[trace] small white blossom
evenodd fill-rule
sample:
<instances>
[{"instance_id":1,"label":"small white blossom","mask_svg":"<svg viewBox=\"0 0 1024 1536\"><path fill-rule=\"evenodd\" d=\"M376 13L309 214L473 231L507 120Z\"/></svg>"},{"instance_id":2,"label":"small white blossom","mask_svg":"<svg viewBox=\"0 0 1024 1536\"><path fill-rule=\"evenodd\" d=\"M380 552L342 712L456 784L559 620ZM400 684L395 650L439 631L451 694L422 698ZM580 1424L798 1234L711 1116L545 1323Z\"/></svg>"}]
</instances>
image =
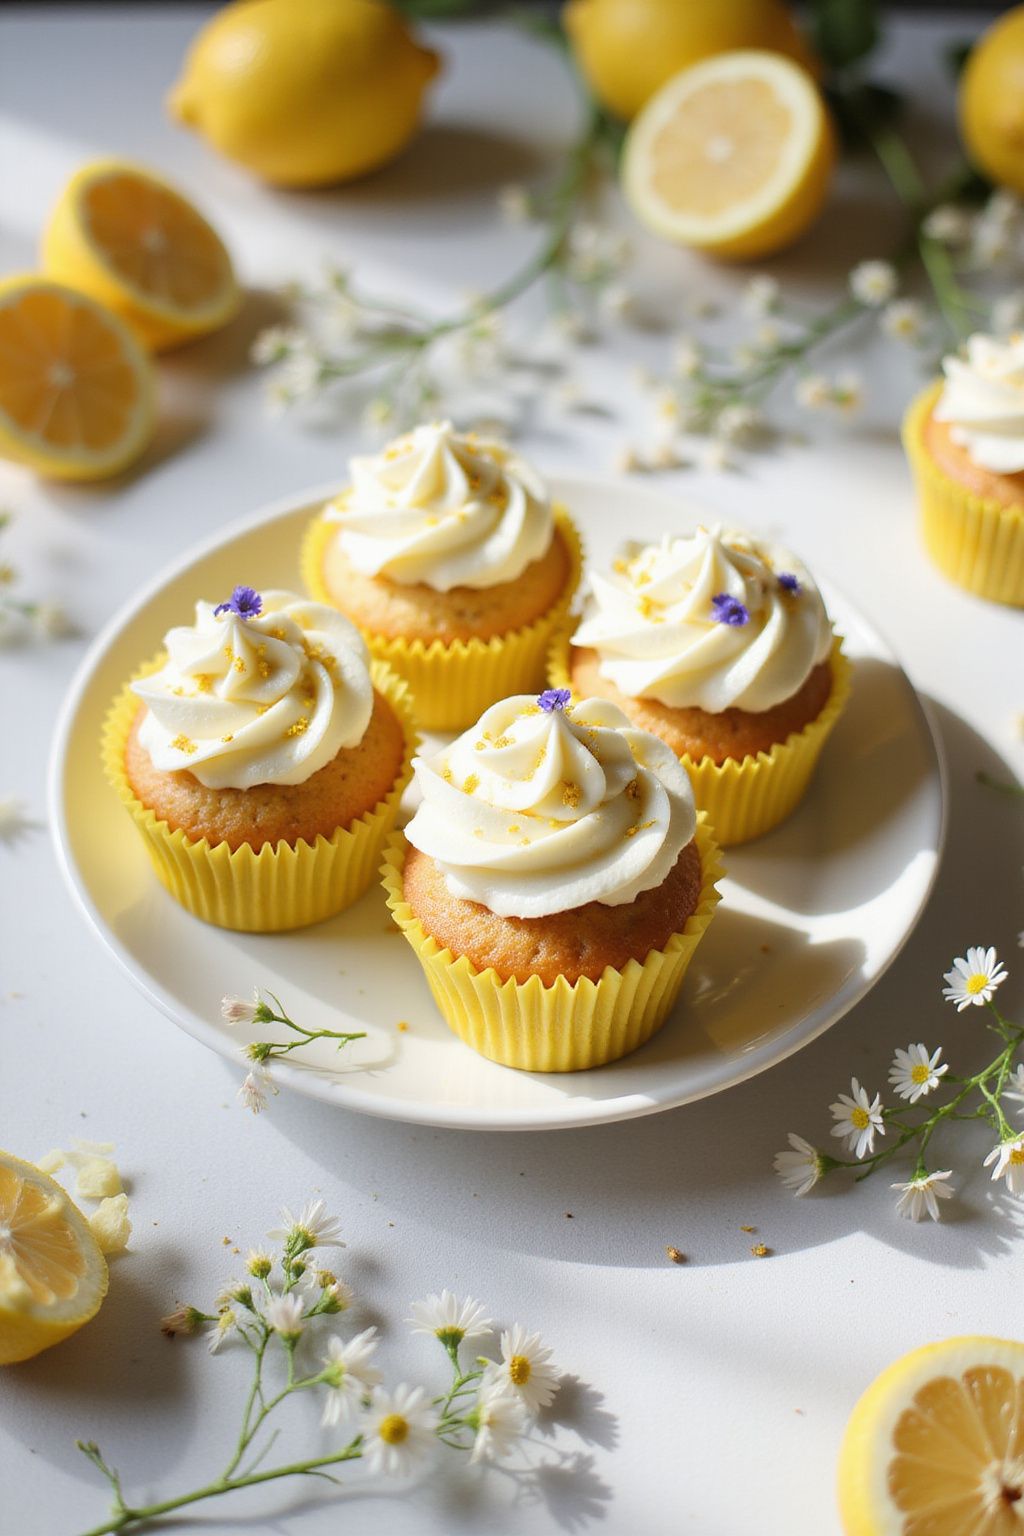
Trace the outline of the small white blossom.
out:
<instances>
[{"instance_id":1,"label":"small white blossom","mask_svg":"<svg viewBox=\"0 0 1024 1536\"><path fill-rule=\"evenodd\" d=\"M952 969L943 976L948 985L943 990L942 995L945 1000L955 1003L958 1013L971 1005L980 1006L989 1002L998 986L1005 980L1008 973L997 959L995 948L970 947L967 951L966 958L955 958Z\"/></svg>"},{"instance_id":2,"label":"small white blossom","mask_svg":"<svg viewBox=\"0 0 1024 1536\"><path fill-rule=\"evenodd\" d=\"M832 401L842 414L852 414L859 410L863 401L863 385L860 377L856 372L848 371L836 376L832 389Z\"/></svg>"},{"instance_id":3,"label":"small white blossom","mask_svg":"<svg viewBox=\"0 0 1024 1536\"><path fill-rule=\"evenodd\" d=\"M670 388L662 388L655 394L653 402L655 412L660 421L674 425L678 423L681 411L680 402L675 392Z\"/></svg>"},{"instance_id":4,"label":"small white blossom","mask_svg":"<svg viewBox=\"0 0 1024 1536\"><path fill-rule=\"evenodd\" d=\"M716 433L726 441L738 444L751 441L763 428L763 419L759 411L754 407L748 404L738 402L723 407L715 422Z\"/></svg>"},{"instance_id":5,"label":"small white blossom","mask_svg":"<svg viewBox=\"0 0 1024 1536\"><path fill-rule=\"evenodd\" d=\"M803 376L798 380L795 389L795 397L798 404L807 410L821 410L831 403L831 389L827 379L822 374L812 373Z\"/></svg>"},{"instance_id":6,"label":"small white blossom","mask_svg":"<svg viewBox=\"0 0 1024 1536\"><path fill-rule=\"evenodd\" d=\"M253 363L261 366L280 362L293 353L304 350L309 342L304 332L297 328L277 325L265 329L257 335L251 349L250 356Z\"/></svg>"},{"instance_id":7,"label":"small white blossom","mask_svg":"<svg viewBox=\"0 0 1024 1536\"><path fill-rule=\"evenodd\" d=\"M1019 221L1024 213L1024 205L1014 193L1005 188L997 188L990 196L986 203L982 216L996 226L1009 226Z\"/></svg>"},{"instance_id":8,"label":"small white blossom","mask_svg":"<svg viewBox=\"0 0 1024 1536\"><path fill-rule=\"evenodd\" d=\"M880 1095L876 1094L872 1101L855 1076L851 1081L851 1095L840 1094L838 1100L830 1106L830 1111L837 1123L832 1127L831 1135L846 1139L849 1148L858 1159L872 1152L876 1134L885 1135Z\"/></svg>"},{"instance_id":9,"label":"small white blossom","mask_svg":"<svg viewBox=\"0 0 1024 1536\"><path fill-rule=\"evenodd\" d=\"M500 1340L501 1361L491 1363L485 1368L483 1381L486 1386L498 1381L515 1392L527 1413L534 1415L549 1404L557 1391L558 1383L557 1369L551 1362L551 1350L542 1344L539 1333L528 1333L518 1322L509 1330L502 1333Z\"/></svg>"},{"instance_id":10,"label":"small white blossom","mask_svg":"<svg viewBox=\"0 0 1024 1536\"><path fill-rule=\"evenodd\" d=\"M758 349L750 343L744 343L733 349L732 358L735 365L741 369L749 369L761 361Z\"/></svg>"},{"instance_id":11,"label":"small white blossom","mask_svg":"<svg viewBox=\"0 0 1024 1536\"><path fill-rule=\"evenodd\" d=\"M992 1149L984 1161L985 1167L995 1164L991 1177L993 1181L1003 1177L1010 1192L1015 1195L1024 1195L1024 1135L1015 1139L1001 1143Z\"/></svg>"},{"instance_id":12,"label":"small white blossom","mask_svg":"<svg viewBox=\"0 0 1024 1536\"><path fill-rule=\"evenodd\" d=\"M299 1216L295 1217L288 1208L283 1208L281 1215L282 1226L267 1232L270 1238L290 1246L300 1243L303 1251L317 1247L345 1247L340 1238L341 1227L338 1219L326 1214L325 1203L321 1198L307 1203Z\"/></svg>"},{"instance_id":13,"label":"small white blossom","mask_svg":"<svg viewBox=\"0 0 1024 1536\"><path fill-rule=\"evenodd\" d=\"M974 228L970 253L971 261L976 268L1005 267L1014 253L1014 244L1011 226L983 215L977 221Z\"/></svg>"},{"instance_id":14,"label":"small white blossom","mask_svg":"<svg viewBox=\"0 0 1024 1536\"><path fill-rule=\"evenodd\" d=\"M226 1340L237 1326L237 1316L231 1308L225 1308L220 1311L216 1320L206 1331L207 1346L211 1354L217 1353Z\"/></svg>"},{"instance_id":15,"label":"small white blossom","mask_svg":"<svg viewBox=\"0 0 1024 1536\"><path fill-rule=\"evenodd\" d=\"M242 1023L251 1023L255 1018L256 1012L261 1000L258 988L254 988L252 1002L229 994L223 997L221 1003L221 1015L224 1020L231 1025Z\"/></svg>"},{"instance_id":16,"label":"small white blossom","mask_svg":"<svg viewBox=\"0 0 1024 1536\"><path fill-rule=\"evenodd\" d=\"M626 285L621 283L610 283L601 290L598 301L601 312L610 319L624 320L631 315L634 305L634 295Z\"/></svg>"},{"instance_id":17,"label":"small white blossom","mask_svg":"<svg viewBox=\"0 0 1024 1536\"><path fill-rule=\"evenodd\" d=\"M561 309L552 317L552 325L557 335L563 340L573 343L583 343L590 339L590 328L584 316L576 310L568 309Z\"/></svg>"},{"instance_id":18,"label":"small white blossom","mask_svg":"<svg viewBox=\"0 0 1024 1536\"><path fill-rule=\"evenodd\" d=\"M991 317L992 330L998 334L1006 334L1020 329L1024 321L1024 292L1018 290L995 300L992 306Z\"/></svg>"},{"instance_id":19,"label":"small white blossom","mask_svg":"<svg viewBox=\"0 0 1024 1536\"><path fill-rule=\"evenodd\" d=\"M681 336L674 342L672 350L672 369L679 377L692 378L699 372L703 361L703 354L699 344L689 337Z\"/></svg>"},{"instance_id":20,"label":"small white blossom","mask_svg":"<svg viewBox=\"0 0 1024 1536\"><path fill-rule=\"evenodd\" d=\"M756 328L754 339L757 349L762 352L770 352L780 345L783 335L781 327L775 321L765 321Z\"/></svg>"},{"instance_id":21,"label":"small white blossom","mask_svg":"<svg viewBox=\"0 0 1024 1536\"><path fill-rule=\"evenodd\" d=\"M855 300L867 307L881 307L894 297L898 286L897 271L890 262L878 260L869 260L860 263L852 269L849 279L850 288Z\"/></svg>"},{"instance_id":22,"label":"small white blossom","mask_svg":"<svg viewBox=\"0 0 1024 1536\"><path fill-rule=\"evenodd\" d=\"M313 395L322 382L322 360L315 352L308 350L301 350L290 353L279 365L279 381L292 403L306 399Z\"/></svg>"},{"instance_id":23,"label":"small white blossom","mask_svg":"<svg viewBox=\"0 0 1024 1536\"><path fill-rule=\"evenodd\" d=\"M352 1418L361 1402L381 1380L380 1372L369 1363L378 1346L377 1329L371 1326L346 1342L335 1334L328 1341L328 1352L324 1359L324 1377L328 1390L321 1421L324 1426L331 1426Z\"/></svg>"},{"instance_id":24,"label":"small white blossom","mask_svg":"<svg viewBox=\"0 0 1024 1536\"><path fill-rule=\"evenodd\" d=\"M733 461L726 444L720 441L712 441L700 446L698 460L700 469L709 473L715 473L727 471L732 467Z\"/></svg>"},{"instance_id":25,"label":"small white blossom","mask_svg":"<svg viewBox=\"0 0 1024 1536\"><path fill-rule=\"evenodd\" d=\"M769 314L777 307L780 292L778 280L766 274L759 274L751 278L745 286L741 298L741 305L748 314L755 316L763 316Z\"/></svg>"},{"instance_id":26,"label":"small white blossom","mask_svg":"<svg viewBox=\"0 0 1024 1536\"><path fill-rule=\"evenodd\" d=\"M516 184L510 184L501 188L498 195L498 204L501 217L508 224L524 224L532 218L533 209L531 197L523 186Z\"/></svg>"},{"instance_id":27,"label":"small white blossom","mask_svg":"<svg viewBox=\"0 0 1024 1536\"><path fill-rule=\"evenodd\" d=\"M527 1421L522 1402L503 1382L495 1381L481 1387L472 1416L475 1420L476 1430L470 1462L477 1463L483 1460L498 1461L512 1452L525 1432Z\"/></svg>"},{"instance_id":28,"label":"small white blossom","mask_svg":"<svg viewBox=\"0 0 1024 1536\"><path fill-rule=\"evenodd\" d=\"M379 1386L374 1389L364 1431L363 1458L371 1474L402 1476L408 1473L432 1451L436 1443L434 1431L436 1418L423 1388L401 1384L390 1392Z\"/></svg>"},{"instance_id":29,"label":"small white blossom","mask_svg":"<svg viewBox=\"0 0 1024 1536\"><path fill-rule=\"evenodd\" d=\"M885 306L880 318L880 325L883 332L891 338L914 344L920 340L924 328L925 318L923 308L917 301L910 299L898 299Z\"/></svg>"},{"instance_id":30,"label":"small white blossom","mask_svg":"<svg viewBox=\"0 0 1024 1536\"><path fill-rule=\"evenodd\" d=\"M12 797L0 797L0 841L13 842L29 827L30 823L24 809L24 802Z\"/></svg>"},{"instance_id":31,"label":"small white blossom","mask_svg":"<svg viewBox=\"0 0 1024 1536\"><path fill-rule=\"evenodd\" d=\"M1017 1113L1024 1113L1024 1064L1018 1064L1014 1070L1008 1075L1002 1096L1005 1099L1010 1100L1023 1106Z\"/></svg>"},{"instance_id":32,"label":"small white blossom","mask_svg":"<svg viewBox=\"0 0 1024 1536\"><path fill-rule=\"evenodd\" d=\"M896 1205L896 1214L918 1223L926 1212L936 1223L940 1218L939 1200L953 1197L954 1190L947 1181L952 1177L952 1170L947 1170L919 1175L905 1183L894 1183L891 1187L901 1193Z\"/></svg>"},{"instance_id":33,"label":"small white blossom","mask_svg":"<svg viewBox=\"0 0 1024 1536\"><path fill-rule=\"evenodd\" d=\"M968 211L955 205L945 204L938 206L927 215L922 225L922 231L927 238L948 246L964 245L970 238L973 220Z\"/></svg>"},{"instance_id":34,"label":"small white blossom","mask_svg":"<svg viewBox=\"0 0 1024 1536\"><path fill-rule=\"evenodd\" d=\"M615 472L621 474L629 474L638 472L644 468L643 462L633 445L623 445L616 453L612 466Z\"/></svg>"},{"instance_id":35,"label":"small white blossom","mask_svg":"<svg viewBox=\"0 0 1024 1536\"><path fill-rule=\"evenodd\" d=\"M889 1083L901 1097L913 1104L936 1087L948 1070L948 1064L939 1062L943 1051L940 1046L930 1055L922 1043L908 1045L907 1050L897 1049L889 1073Z\"/></svg>"},{"instance_id":36,"label":"small white blossom","mask_svg":"<svg viewBox=\"0 0 1024 1536\"><path fill-rule=\"evenodd\" d=\"M432 1294L422 1301L414 1302L411 1307L412 1316L407 1320L412 1326L412 1332L434 1335L447 1347L456 1346L467 1338L484 1337L493 1331L493 1324L482 1305L472 1298L459 1299L447 1289L438 1294Z\"/></svg>"},{"instance_id":37,"label":"small white blossom","mask_svg":"<svg viewBox=\"0 0 1024 1536\"><path fill-rule=\"evenodd\" d=\"M258 1114L266 1108L271 1094L277 1095L279 1090L268 1067L263 1063L257 1063L250 1068L238 1091L238 1097L242 1104L254 1114Z\"/></svg>"},{"instance_id":38,"label":"small white blossom","mask_svg":"<svg viewBox=\"0 0 1024 1536\"><path fill-rule=\"evenodd\" d=\"M651 467L658 470L672 470L682 466L684 461L670 437L665 437L658 441L652 451L650 461Z\"/></svg>"},{"instance_id":39,"label":"small white blossom","mask_svg":"<svg viewBox=\"0 0 1024 1536\"><path fill-rule=\"evenodd\" d=\"M72 625L66 611L61 605L50 602L42 602L35 606L32 616L35 627L40 635L48 639L62 639L72 634Z\"/></svg>"},{"instance_id":40,"label":"small white blossom","mask_svg":"<svg viewBox=\"0 0 1024 1536\"><path fill-rule=\"evenodd\" d=\"M388 425L393 419L395 415L395 408L393 402L385 397L379 396L371 399L367 404L363 412L363 425L370 429L378 429Z\"/></svg>"},{"instance_id":41,"label":"small white blossom","mask_svg":"<svg viewBox=\"0 0 1024 1536\"><path fill-rule=\"evenodd\" d=\"M782 1181L796 1196L801 1197L808 1193L820 1180L824 1171L821 1155L817 1149L797 1134L791 1132L787 1134L790 1150L779 1151L774 1158L774 1169Z\"/></svg>"},{"instance_id":42,"label":"small white blossom","mask_svg":"<svg viewBox=\"0 0 1024 1536\"><path fill-rule=\"evenodd\" d=\"M285 1339L297 1339L302 1333L304 1326L304 1306L301 1298L293 1292L283 1294L275 1294L263 1305L263 1317L268 1327Z\"/></svg>"}]
</instances>

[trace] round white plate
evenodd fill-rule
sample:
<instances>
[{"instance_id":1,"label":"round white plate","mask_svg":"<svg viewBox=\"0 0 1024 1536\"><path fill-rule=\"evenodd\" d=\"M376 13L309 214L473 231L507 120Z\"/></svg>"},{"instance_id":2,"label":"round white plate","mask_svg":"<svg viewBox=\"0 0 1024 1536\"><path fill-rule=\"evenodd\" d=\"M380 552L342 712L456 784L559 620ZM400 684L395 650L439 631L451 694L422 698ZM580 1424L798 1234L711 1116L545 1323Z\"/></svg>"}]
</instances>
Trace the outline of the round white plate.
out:
<instances>
[{"instance_id":1,"label":"round white plate","mask_svg":"<svg viewBox=\"0 0 1024 1536\"><path fill-rule=\"evenodd\" d=\"M415 957L392 924L379 887L339 918L313 928L281 935L241 935L211 927L189 916L158 884L146 854L100 770L101 723L115 691L200 597L218 598L238 583L299 587L298 540L309 517L337 486L304 493L214 535L118 614L93 645L74 680L56 735L50 774L51 815L60 863L79 906L99 938L147 998L189 1033L241 1066L240 1045L260 1034L227 1028L218 1015L222 994L249 995L256 984L279 995L291 1016L309 1027L367 1030L367 1038L339 1053L322 1041L274 1071L280 1082L319 1099L372 1114L433 1125L511 1130L592 1124L646 1114L723 1090L778 1062L819 1035L861 999L895 957L921 913L936 872L943 836L943 773L937 743L922 705L886 644L843 595L828 586L825 596L855 666L853 696L824 753L809 795L787 824L749 847L727 851L723 901L691 967L674 1015L651 1043L622 1061L587 1073L539 1075L505 1069L480 1057L450 1033L437 1012ZM622 487L575 479L555 482L555 494L575 510L594 562L609 562L624 534L648 539L686 523L685 507L657 492L629 487L627 523Z\"/></svg>"}]
</instances>

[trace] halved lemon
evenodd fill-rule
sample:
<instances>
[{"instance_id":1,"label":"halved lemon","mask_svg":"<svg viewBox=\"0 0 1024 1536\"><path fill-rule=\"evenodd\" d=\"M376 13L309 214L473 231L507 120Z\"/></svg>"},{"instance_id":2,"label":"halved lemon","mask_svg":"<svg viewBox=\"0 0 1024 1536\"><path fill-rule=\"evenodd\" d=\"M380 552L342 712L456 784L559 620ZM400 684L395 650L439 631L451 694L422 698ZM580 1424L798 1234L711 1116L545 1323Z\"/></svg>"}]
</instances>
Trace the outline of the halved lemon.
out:
<instances>
[{"instance_id":1,"label":"halved lemon","mask_svg":"<svg viewBox=\"0 0 1024 1536\"><path fill-rule=\"evenodd\" d=\"M32 1165L0 1151L0 1366L26 1360L63 1340L89 1321L100 1307L108 1287L108 1268L87 1222L59 1184Z\"/></svg>"},{"instance_id":2,"label":"halved lemon","mask_svg":"<svg viewBox=\"0 0 1024 1536\"><path fill-rule=\"evenodd\" d=\"M232 317L240 305L240 293L227 249L211 225L178 190L145 169L119 160L100 160L82 167L65 186L45 228L42 244L43 263L48 274L86 292L118 313L147 347L160 351L217 328Z\"/></svg>"},{"instance_id":3,"label":"halved lemon","mask_svg":"<svg viewBox=\"0 0 1024 1536\"><path fill-rule=\"evenodd\" d=\"M840 1512L846 1536L1019 1536L1024 1529L1024 1343L971 1335L916 1349L887 1368L860 1398L850 1419L841 1451L839 1471Z\"/></svg>"},{"instance_id":4,"label":"halved lemon","mask_svg":"<svg viewBox=\"0 0 1024 1536\"><path fill-rule=\"evenodd\" d=\"M45 278L24 274L0 281L0 455L26 464L45 476L68 479L93 479L113 474L138 457L151 438L154 419L154 381L152 364L122 320L88 296Z\"/></svg>"},{"instance_id":5,"label":"halved lemon","mask_svg":"<svg viewBox=\"0 0 1024 1536\"><path fill-rule=\"evenodd\" d=\"M754 259L770 254L797 239L816 218L824 202L835 157L835 142L830 120L817 87L805 69L780 55L763 50L740 50L711 57L678 73L647 103L628 132L623 155L623 190L636 215L653 233L726 259Z\"/></svg>"}]
</instances>

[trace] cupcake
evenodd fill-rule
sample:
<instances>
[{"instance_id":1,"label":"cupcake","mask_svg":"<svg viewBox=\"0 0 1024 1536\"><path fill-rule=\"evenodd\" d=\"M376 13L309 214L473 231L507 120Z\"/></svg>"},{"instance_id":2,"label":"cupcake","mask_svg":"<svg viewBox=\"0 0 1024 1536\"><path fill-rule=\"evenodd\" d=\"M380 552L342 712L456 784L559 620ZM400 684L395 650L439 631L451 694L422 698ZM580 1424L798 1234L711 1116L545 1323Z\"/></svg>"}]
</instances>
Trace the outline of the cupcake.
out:
<instances>
[{"instance_id":1,"label":"cupcake","mask_svg":"<svg viewBox=\"0 0 1024 1536\"><path fill-rule=\"evenodd\" d=\"M980 596L1009 604L1024 605L1024 333L1004 340L978 334L968 339L963 356L951 355L943 363L945 379L931 384L911 405L904 424L904 441L917 487L924 541L933 560L951 580Z\"/></svg>"},{"instance_id":2,"label":"cupcake","mask_svg":"<svg viewBox=\"0 0 1024 1536\"><path fill-rule=\"evenodd\" d=\"M193 914L220 926L249 932L296 928L329 917L355 901L371 882L410 774L415 740L406 686L382 665L371 667L365 644L356 628L332 608L292 594L239 586L225 603L197 602L193 624L168 631L164 653L129 682L106 718L103 758L108 777L140 830L161 881Z\"/></svg>"},{"instance_id":3,"label":"cupcake","mask_svg":"<svg viewBox=\"0 0 1024 1536\"><path fill-rule=\"evenodd\" d=\"M550 680L582 694L599 694L613 701L639 729L654 732L676 752L692 779L697 806L706 812L720 844L736 844L765 833L793 810L806 788L814 766L848 693L848 670L818 590L804 566L791 554L758 546L748 535L701 527L693 534L665 537L658 544L629 544L608 574L593 573L583 617L570 638L565 630L552 651Z\"/></svg>"},{"instance_id":4,"label":"cupcake","mask_svg":"<svg viewBox=\"0 0 1024 1536\"><path fill-rule=\"evenodd\" d=\"M350 486L311 526L303 551L304 577L314 597L337 607L364 632L373 655L385 661L411 684L419 724L437 730L465 729L496 698L542 685L547 648L578 583L581 557L577 532L564 509L554 507L538 475L504 445L457 433L448 422L420 426L372 457L353 458Z\"/></svg>"},{"instance_id":5,"label":"cupcake","mask_svg":"<svg viewBox=\"0 0 1024 1536\"><path fill-rule=\"evenodd\" d=\"M588 698L572 705L568 690L548 690L538 697L514 696L488 708L477 725L435 756L413 761L422 803L403 834L391 840L383 871L389 906L423 968L436 1001L449 1026L477 1051L502 1064L537 1071L581 1070L613 1060L641 1045L663 1024L678 995L687 966L718 902L714 881L721 872L713 840L695 810L691 786L677 759L658 738L633 728L623 712L605 700Z\"/></svg>"}]
</instances>

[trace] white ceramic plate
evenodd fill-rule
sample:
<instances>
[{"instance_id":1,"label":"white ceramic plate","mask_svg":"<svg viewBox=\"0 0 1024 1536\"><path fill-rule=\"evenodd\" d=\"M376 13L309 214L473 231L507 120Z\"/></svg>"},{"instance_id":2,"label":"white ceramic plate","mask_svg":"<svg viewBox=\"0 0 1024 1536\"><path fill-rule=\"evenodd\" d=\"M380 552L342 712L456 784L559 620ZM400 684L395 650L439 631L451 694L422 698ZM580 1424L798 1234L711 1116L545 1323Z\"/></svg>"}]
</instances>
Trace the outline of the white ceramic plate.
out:
<instances>
[{"instance_id":1,"label":"white ceramic plate","mask_svg":"<svg viewBox=\"0 0 1024 1536\"><path fill-rule=\"evenodd\" d=\"M367 1030L369 1036L340 1055L322 1042L303 1053L308 1064L275 1067L280 1082L328 1102L380 1116L451 1127L531 1129L590 1124L646 1114L723 1090L769 1067L814 1039L860 1000L890 964L918 920L936 872L943 836L943 774L936 740L920 701L885 642L840 593L826 587L826 599L855 666L853 696L825 751L808 797L786 825L747 848L728 851L722 905L690 968L676 1013L651 1043L622 1061L587 1073L539 1075L508 1070L480 1058L448 1031L435 1008L418 964L390 921L380 889L373 888L356 907L322 926L280 936L242 935L207 926L187 915L156 881L143 847L101 773L100 726L112 696L137 664L158 649L166 629L188 615L197 596L218 597L237 583L298 587L297 549L304 523L335 486L304 493L220 532L174 567L114 618L92 647L76 676L57 732L50 775L51 813L60 862L78 904L98 937L148 999L190 1034L239 1064L240 1034L219 1020L222 994L249 995L255 983L278 993L293 1017L312 1027ZM580 519L592 560L606 563L624 534L623 490L599 482L565 480L554 489ZM630 486L628 532L648 539L687 522L677 499Z\"/></svg>"}]
</instances>

